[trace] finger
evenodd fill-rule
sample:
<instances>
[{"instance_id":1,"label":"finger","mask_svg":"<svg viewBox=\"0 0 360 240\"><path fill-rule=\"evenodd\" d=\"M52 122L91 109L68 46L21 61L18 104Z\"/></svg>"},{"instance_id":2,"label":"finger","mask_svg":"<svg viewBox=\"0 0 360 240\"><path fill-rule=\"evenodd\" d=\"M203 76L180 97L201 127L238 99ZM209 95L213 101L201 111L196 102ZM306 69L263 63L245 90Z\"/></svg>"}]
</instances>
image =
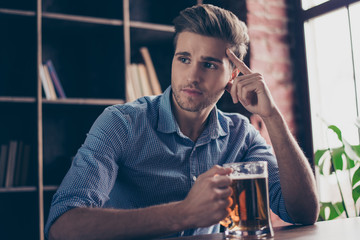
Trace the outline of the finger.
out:
<instances>
[{"instance_id":1,"label":"finger","mask_svg":"<svg viewBox=\"0 0 360 240\"><path fill-rule=\"evenodd\" d=\"M232 170L230 169L232 168L225 168L218 165L216 165L211 168L211 169L204 173L205 176L210 176L212 177L216 175L226 175L230 174Z\"/></svg>"},{"instance_id":2,"label":"finger","mask_svg":"<svg viewBox=\"0 0 360 240\"><path fill-rule=\"evenodd\" d=\"M230 177L225 175L226 176L222 175L215 175L214 178L213 183L214 181L214 186L218 188L222 188L223 189L228 187L232 182L231 178Z\"/></svg>"},{"instance_id":3,"label":"finger","mask_svg":"<svg viewBox=\"0 0 360 240\"><path fill-rule=\"evenodd\" d=\"M232 80L228 82L228 83L225 88L231 95L234 104L238 102L238 98L237 96L238 90L235 88L238 86L236 86L239 82L243 82L245 80L249 79L249 77L252 79L256 79L254 78L259 76L259 74L257 73L252 73L248 75L239 76Z\"/></svg>"},{"instance_id":4,"label":"finger","mask_svg":"<svg viewBox=\"0 0 360 240\"><path fill-rule=\"evenodd\" d=\"M238 102L237 93L236 95L237 91L237 82L239 81L238 78L235 78L234 80L228 83L228 86L232 86L230 87L230 91L229 92L232 98L233 103L236 104Z\"/></svg>"},{"instance_id":5,"label":"finger","mask_svg":"<svg viewBox=\"0 0 360 240\"><path fill-rule=\"evenodd\" d=\"M235 79L230 92L232 96L234 104L238 101L239 101L245 106L249 104L249 103L254 104L254 93L253 91L257 89L259 86L258 87L259 82L263 79L261 74L256 73L252 73L252 74L240 76Z\"/></svg>"},{"instance_id":6,"label":"finger","mask_svg":"<svg viewBox=\"0 0 360 240\"><path fill-rule=\"evenodd\" d=\"M232 191L230 187L226 188L220 189L219 188L215 190L217 195L217 199L219 199L228 200L230 197L232 193Z\"/></svg>"},{"instance_id":7,"label":"finger","mask_svg":"<svg viewBox=\"0 0 360 240\"><path fill-rule=\"evenodd\" d=\"M256 91L258 88L258 81L262 79L255 75L255 76L252 77L248 79L242 80L244 81L239 80L237 83L237 96L241 103L245 106L250 105L248 104L255 105L257 104L257 96Z\"/></svg>"},{"instance_id":8,"label":"finger","mask_svg":"<svg viewBox=\"0 0 360 240\"><path fill-rule=\"evenodd\" d=\"M245 98L241 98L241 90L242 84L249 82L254 80L257 75L251 74L247 75L245 75L236 77L231 84L229 81L228 86L231 86L230 91L231 96L234 104L235 104L240 100L241 103L247 105L246 103L246 99ZM239 94L240 92L240 96Z\"/></svg>"},{"instance_id":9,"label":"finger","mask_svg":"<svg viewBox=\"0 0 360 240\"><path fill-rule=\"evenodd\" d=\"M228 50L227 48L226 53L228 57L238 69L240 72L246 75L247 74L251 74L252 72L250 68L241 60L229 49Z\"/></svg>"}]
</instances>

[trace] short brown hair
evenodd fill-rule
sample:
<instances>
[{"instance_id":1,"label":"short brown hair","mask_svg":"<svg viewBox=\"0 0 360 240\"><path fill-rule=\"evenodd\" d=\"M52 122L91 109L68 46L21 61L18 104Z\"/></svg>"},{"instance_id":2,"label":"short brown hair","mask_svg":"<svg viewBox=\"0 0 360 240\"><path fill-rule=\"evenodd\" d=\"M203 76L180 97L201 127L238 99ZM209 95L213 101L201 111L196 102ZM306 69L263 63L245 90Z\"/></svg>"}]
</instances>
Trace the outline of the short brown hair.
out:
<instances>
[{"instance_id":1,"label":"short brown hair","mask_svg":"<svg viewBox=\"0 0 360 240\"><path fill-rule=\"evenodd\" d=\"M176 17L173 22L175 26L175 33L174 44L176 48L177 40L179 33L186 31L206 36L219 38L225 41L230 45L229 48L242 60L247 52L249 40L245 23L238 19L236 15L229 11L219 7L209 4L199 4L185 9L180 12L179 16Z\"/></svg>"}]
</instances>

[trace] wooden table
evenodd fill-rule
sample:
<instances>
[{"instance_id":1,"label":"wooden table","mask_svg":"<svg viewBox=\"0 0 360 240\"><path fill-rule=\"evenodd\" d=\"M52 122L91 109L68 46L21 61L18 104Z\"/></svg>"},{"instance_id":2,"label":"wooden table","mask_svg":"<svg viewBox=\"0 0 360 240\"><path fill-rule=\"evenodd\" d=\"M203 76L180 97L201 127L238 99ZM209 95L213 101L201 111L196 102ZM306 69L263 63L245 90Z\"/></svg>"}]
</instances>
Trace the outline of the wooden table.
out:
<instances>
[{"instance_id":1,"label":"wooden table","mask_svg":"<svg viewBox=\"0 0 360 240\"><path fill-rule=\"evenodd\" d=\"M360 217L355 217L357 218L342 219L320 222L315 223L314 225L306 226L296 226L274 227L274 240L356 240L360 240ZM175 240L192 240L223 240L224 238L223 232L216 234L206 235L186 237L172 238Z\"/></svg>"}]
</instances>

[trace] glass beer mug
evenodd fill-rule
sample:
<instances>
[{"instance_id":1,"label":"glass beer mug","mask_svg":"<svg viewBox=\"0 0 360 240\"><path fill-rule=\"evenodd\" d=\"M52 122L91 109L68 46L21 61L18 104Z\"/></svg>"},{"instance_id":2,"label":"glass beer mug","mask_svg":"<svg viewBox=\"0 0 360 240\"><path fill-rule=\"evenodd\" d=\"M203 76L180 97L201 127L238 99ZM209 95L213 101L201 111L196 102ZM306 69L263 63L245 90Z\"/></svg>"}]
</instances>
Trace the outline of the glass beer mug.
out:
<instances>
[{"instance_id":1,"label":"glass beer mug","mask_svg":"<svg viewBox=\"0 0 360 240\"><path fill-rule=\"evenodd\" d=\"M269 208L268 179L267 162L263 161L257 162L242 162L226 164L222 165L225 167L234 169L230 175L232 182L231 186L233 193L231 197L233 202L229 216L219 223L225 227L226 227L225 235L226 239L245 239L243 238L261 239L272 238L274 234L271 224Z\"/></svg>"}]
</instances>

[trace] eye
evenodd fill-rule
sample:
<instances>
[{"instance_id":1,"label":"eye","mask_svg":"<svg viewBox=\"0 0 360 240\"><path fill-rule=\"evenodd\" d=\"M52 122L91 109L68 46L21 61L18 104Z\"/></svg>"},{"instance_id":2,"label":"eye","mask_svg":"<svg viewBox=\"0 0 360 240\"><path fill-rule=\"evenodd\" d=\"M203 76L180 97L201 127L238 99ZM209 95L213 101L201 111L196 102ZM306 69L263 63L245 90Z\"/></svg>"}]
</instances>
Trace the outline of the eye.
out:
<instances>
[{"instance_id":1,"label":"eye","mask_svg":"<svg viewBox=\"0 0 360 240\"><path fill-rule=\"evenodd\" d=\"M205 68L214 69L218 68L215 66L217 65L208 62L204 62L203 65Z\"/></svg>"},{"instance_id":2,"label":"eye","mask_svg":"<svg viewBox=\"0 0 360 240\"><path fill-rule=\"evenodd\" d=\"M183 57L178 57L178 60L183 63L186 64L190 63L190 59Z\"/></svg>"}]
</instances>

